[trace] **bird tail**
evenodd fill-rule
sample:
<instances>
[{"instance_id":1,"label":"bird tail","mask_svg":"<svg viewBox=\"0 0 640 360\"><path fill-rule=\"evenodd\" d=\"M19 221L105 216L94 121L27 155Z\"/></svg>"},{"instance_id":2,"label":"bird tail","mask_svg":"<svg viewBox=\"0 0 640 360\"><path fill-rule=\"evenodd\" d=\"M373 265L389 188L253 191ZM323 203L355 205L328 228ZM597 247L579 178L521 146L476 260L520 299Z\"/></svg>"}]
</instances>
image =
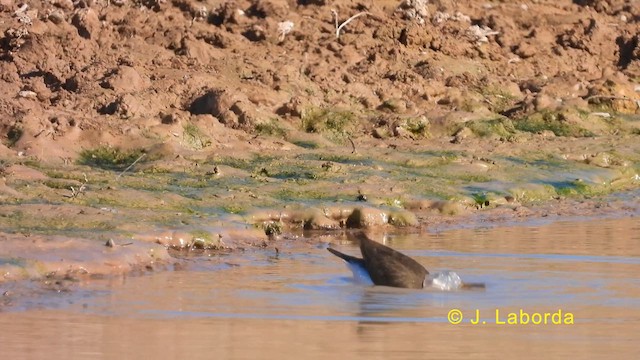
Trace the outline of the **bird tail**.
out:
<instances>
[{"instance_id":1,"label":"bird tail","mask_svg":"<svg viewBox=\"0 0 640 360\"><path fill-rule=\"evenodd\" d=\"M332 248L327 248L328 251L344 260L349 263L358 262L362 262L362 259L357 258L353 256L348 255L340 252Z\"/></svg>"}]
</instances>

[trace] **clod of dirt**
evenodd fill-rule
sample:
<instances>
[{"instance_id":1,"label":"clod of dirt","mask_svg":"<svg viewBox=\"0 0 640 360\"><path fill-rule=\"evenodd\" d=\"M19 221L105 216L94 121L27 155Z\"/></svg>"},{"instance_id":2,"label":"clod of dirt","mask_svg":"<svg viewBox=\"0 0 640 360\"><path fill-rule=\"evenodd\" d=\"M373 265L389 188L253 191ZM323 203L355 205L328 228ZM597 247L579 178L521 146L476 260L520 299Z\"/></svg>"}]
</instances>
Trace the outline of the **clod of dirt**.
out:
<instances>
[{"instance_id":1,"label":"clod of dirt","mask_svg":"<svg viewBox=\"0 0 640 360\"><path fill-rule=\"evenodd\" d=\"M9 11L15 8L15 4L13 0L0 0L0 11Z\"/></svg>"},{"instance_id":2,"label":"clod of dirt","mask_svg":"<svg viewBox=\"0 0 640 360\"><path fill-rule=\"evenodd\" d=\"M525 41L520 43L515 51L516 56L517 54L520 58L525 59L530 58L536 55L538 51L537 47L528 42Z\"/></svg>"},{"instance_id":3,"label":"clod of dirt","mask_svg":"<svg viewBox=\"0 0 640 360\"><path fill-rule=\"evenodd\" d=\"M277 114L283 116L287 116L302 117L303 112L304 110L302 101L299 97L295 96L290 98L288 102L284 104L277 110Z\"/></svg>"},{"instance_id":4,"label":"clod of dirt","mask_svg":"<svg viewBox=\"0 0 640 360\"><path fill-rule=\"evenodd\" d=\"M149 81L138 72L134 67L126 66L120 66L112 75L105 79L103 86L115 90L118 94L139 92L144 90L149 85Z\"/></svg>"},{"instance_id":5,"label":"clod of dirt","mask_svg":"<svg viewBox=\"0 0 640 360\"><path fill-rule=\"evenodd\" d=\"M629 11L628 12L632 14L638 14L638 6L637 2L633 1L617 0L574 0L573 2L581 6L593 8L597 12L604 13L610 15L615 15Z\"/></svg>"},{"instance_id":6,"label":"clod of dirt","mask_svg":"<svg viewBox=\"0 0 640 360\"><path fill-rule=\"evenodd\" d=\"M252 5L248 8L246 12L248 16L252 17L263 18L276 18L281 19L288 15L289 11L289 6L287 2L280 0L271 1L267 0L253 0Z\"/></svg>"},{"instance_id":7,"label":"clod of dirt","mask_svg":"<svg viewBox=\"0 0 640 360\"><path fill-rule=\"evenodd\" d=\"M51 0L51 4L56 7L65 10L72 10L74 9L74 5L73 0L53 0L52 2Z\"/></svg>"},{"instance_id":8,"label":"clod of dirt","mask_svg":"<svg viewBox=\"0 0 640 360\"><path fill-rule=\"evenodd\" d=\"M114 101L98 109L99 113L103 114L112 115L117 114L120 118L127 119L142 115L148 111L140 102L138 97L130 94L126 94L119 97Z\"/></svg>"},{"instance_id":9,"label":"clod of dirt","mask_svg":"<svg viewBox=\"0 0 640 360\"><path fill-rule=\"evenodd\" d=\"M246 21L246 17L245 13L239 6L236 2L232 0L228 0L222 4L217 8L210 12L209 22L215 25L219 26L225 24L239 24Z\"/></svg>"},{"instance_id":10,"label":"clod of dirt","mask_svg":"<svg viewBox=\"0 0 640 360\"><path fill-rule=\"evenodd\" d=\"M555 110L559 108L560 102L548 95L544 93L540 93L535 96L533 103L536 111L549 110Z\"/></svg>"},{"instance_id":11,"label":"clod of dirt","mask_svg":"<svg viewBox=\"0 0 640 360\"><path fill-rule=\"evenodd\" d=\"M97 14L93 9L89 8L84 8L77 11L72 18L72 23L77 29L80 36L86 39L96 38L98 34L101 27L101 23Z\"/></svg>"},{"instance_id":12,"label":"clod of dirt","mask_svg":"<svg viewBox=\"0 0 640 360\"><path fill-rule=\"evenodd\" d=\"M234 93L230 90L219 88L208 89L203 95L196 98L191 104L187 110L194 115L208 114L212 115L227 127L249 129L258 122L258 117L256 113L255 108L244 96Z\"/></svg>"}]
</instances>

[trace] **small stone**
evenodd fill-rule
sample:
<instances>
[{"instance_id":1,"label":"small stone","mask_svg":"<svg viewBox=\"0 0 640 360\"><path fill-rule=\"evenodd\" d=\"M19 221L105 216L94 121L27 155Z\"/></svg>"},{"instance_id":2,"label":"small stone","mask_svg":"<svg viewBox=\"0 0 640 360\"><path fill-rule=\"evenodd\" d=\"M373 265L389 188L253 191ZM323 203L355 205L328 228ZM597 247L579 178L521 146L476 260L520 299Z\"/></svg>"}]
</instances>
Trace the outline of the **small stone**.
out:
<instances>
[{"instance_id":1,"label":"small stone","mask_svg":"<svg viewBox=\"0 0 640 360\"><path fill-rule=\"evenodd\" d=\"M57 25L58 25L66 21L66 18L64 13L63 10L59 9L55 9L50 12L47 18L48 20Z\"/></svg>"}]
</instances>

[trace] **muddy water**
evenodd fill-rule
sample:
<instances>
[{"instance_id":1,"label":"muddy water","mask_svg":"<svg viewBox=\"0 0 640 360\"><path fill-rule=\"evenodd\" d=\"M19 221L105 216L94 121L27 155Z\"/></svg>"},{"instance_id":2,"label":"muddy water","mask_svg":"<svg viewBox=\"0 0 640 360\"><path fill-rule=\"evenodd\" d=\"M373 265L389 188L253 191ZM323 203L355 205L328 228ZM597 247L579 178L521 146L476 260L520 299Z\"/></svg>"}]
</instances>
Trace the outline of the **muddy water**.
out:
<instances>
[{"instance_id":1,"label":"muddy water","mask_svg":"<svg viewBox=\"0 0 640 360\"><path fill-rule=\"evenodd\" d=\"M279 244L279 254L273 248L213 257L206 256L186 258L184 269L145 276L119 278L81 284L72 292L53 293L5 309L0 315L0 347L4 358L26 357L33 358L154 358L325 358L336 353L345 358L493 358L506 355L515 358L538 358L541 351L552 356L603 357L616 353L630 355L638 352L637 331L640 318L640 225L636 217L527 226L453 230L411 235L389 235L380 240L418 259L431 270L455 270L467 281L486 282L486 291L443 292L398 290L354 284L345 265L325 250L328 240L345 252L358 253L354 244L325 237ZM532 325L535 314L560 312L561 322L570 322L566 316L573 315L573 324L554 324L551 316L546 324ZM530 315L529 324L508 325L508 313L515 312L520 323L525 321L519 309ZM450 324L446 316L453 309L459 309L464 317L459 325ZM479 324L471 323L480 312Z\"/></svg>"}]
</instances>

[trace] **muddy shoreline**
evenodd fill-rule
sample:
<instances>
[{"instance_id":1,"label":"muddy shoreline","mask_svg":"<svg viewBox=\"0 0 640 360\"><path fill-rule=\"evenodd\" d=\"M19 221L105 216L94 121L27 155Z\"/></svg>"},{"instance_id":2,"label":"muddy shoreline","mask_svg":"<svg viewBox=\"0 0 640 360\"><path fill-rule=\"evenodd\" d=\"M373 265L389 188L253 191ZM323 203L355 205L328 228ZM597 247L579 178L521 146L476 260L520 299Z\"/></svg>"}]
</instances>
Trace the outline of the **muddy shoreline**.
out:
<instances>
[{"instance_id":1,"label":"muddy shoreline","mask_svg":"<svg viewBox=\"0 0 640 360\"><path fill-rule=\"evenodd\" d=\"M80 291L88 284L95 282L111 281L132 276L150 276L159 271L186 271L197 268L197 260L213 257L223 257L230 252L240 254L246 251L261 251L277 254L280 248L286 248L290 251L301 251L306 246L326 246L330 243L345 243L345 232L361 229L317 230L298 230L270 236L257 236L252 242L239 231L235 243L231 240L223 249L199 248L193 244L188 248L173 248L161 244L162 235L136 238L107 244L87 239L74 239L69 237L16 234L2 234L2 251L11 251L11 257L3 256L1 265L3 276L0 286L2 293L0 309L31 308L30 301L39 305L38 299L45 299L53 294ZM557 222L577 222L619 218L636 217L640 215L640 195L637 190L594 199L580 200L561 199L534 206L506 206L455 216L418 214L419 225L411 228L385 227L371 227L366 230L372 237L382 239L387 233L402 233L441 232L450 230L523 226L537 226Z\"/></svg>"}]
</instances>

